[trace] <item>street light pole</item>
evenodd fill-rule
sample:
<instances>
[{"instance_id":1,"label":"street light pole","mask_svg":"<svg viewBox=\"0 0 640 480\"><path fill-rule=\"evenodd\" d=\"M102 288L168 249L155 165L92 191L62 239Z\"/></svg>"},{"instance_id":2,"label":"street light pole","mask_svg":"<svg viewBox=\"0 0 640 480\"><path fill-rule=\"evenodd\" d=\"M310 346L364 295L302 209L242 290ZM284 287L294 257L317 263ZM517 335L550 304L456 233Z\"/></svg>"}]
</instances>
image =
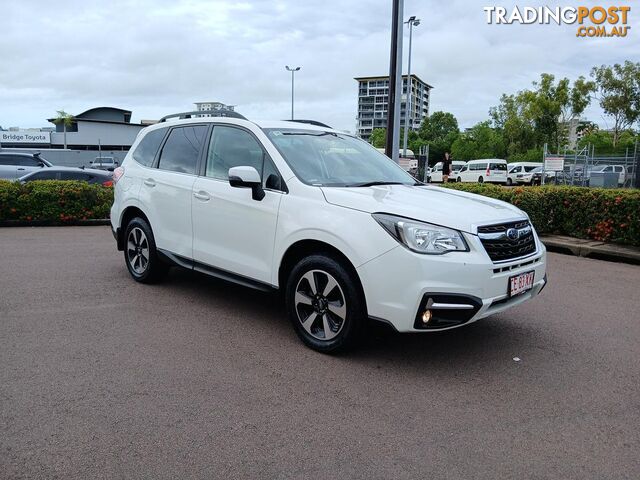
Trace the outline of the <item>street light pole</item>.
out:
<instances>
[{"instance_id":1,"label":"street light pole","mask_svg":"<svg viewBox=\"0 0 640 480\"><path fill-rule=\"evenodd\" d=\"M403 37L402 33L403 21L403 12L404 0L393 0L392 5L392 26L390 56L390 67L388 97L388 105L387 124L385 153L397 163L399 163L399 144L400 122L400 103L402 80L402 47Z\"/></svg>"},{"instance_id":2,"label":"street light pole","mask_svg":"<svg viewBox=\"0 0 640 480\"><path fill-rule=\"evenodd\" d=\"M403 155L406 159L407 153L407 146L408 138L409 122L412 122L411 107L412 88L411 71L412 34L412 30L413 26L418 26L421 21L414 16L411 16L407 22L403 22L408 24L410 32L409 39L408 59L407 92L407 98L405 108L405 119L403 145Z\"/></svg>"},{"instance_id":3,"label":"street light pole","mask_svg":"<svg viewBox=\"0 0 640 480\"><path fill-rule=\"evenodd\" d=\"M291 72L291 120L295 119L294 118L294 76L295 72L300 70L301 67L291 67L287 66L285 66L286 70Z\"/></svg>"}]
</instances>

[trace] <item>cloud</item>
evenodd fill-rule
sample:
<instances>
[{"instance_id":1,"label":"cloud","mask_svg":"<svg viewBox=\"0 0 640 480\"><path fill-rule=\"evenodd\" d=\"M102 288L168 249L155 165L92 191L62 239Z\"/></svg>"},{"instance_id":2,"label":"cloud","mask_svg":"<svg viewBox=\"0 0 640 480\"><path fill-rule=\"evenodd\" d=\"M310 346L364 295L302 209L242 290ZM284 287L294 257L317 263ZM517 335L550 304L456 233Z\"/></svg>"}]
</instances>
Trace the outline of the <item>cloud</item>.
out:
<instances>
[{"instance_id":1,"label":"cloud","mask_svg":"<svg viewBox=\"0 0 640 480\"><path fill-rule=\"evenodd\" d=\"M269 0L235 2L211 0L166 1L162 0L93 2L69 1L52 4L28 0L11 3L3 9L3 39L0 45L0 126L41 126L58 108L77 113L94 106L106 105L132 109L135 120L159 117L168 113L192 109L194 101L211 100L237 105L238 110L251 118L288 118L290 109L290 74L283 69L286 64L303 66L296 76L296 116L321 120L342 129L355 130L357 85L352 77L388 73L391 1ZM423 22L414 30L412 71L433 86L431 110L452 111L464 127L486 118L489 107L497 103L501 94L527 88L543 71L572 78L588 74L591 66L639 58L633 27L629 38L614 39L577 39L573 27L504 25L486 25L482 2L457 0L450 2L405 0L405 17L416 14ZM638 15L632 8L629 25L637 25ZM588 112L598 120L599 112L595 105Z\"/></svg>"}]
</instances>

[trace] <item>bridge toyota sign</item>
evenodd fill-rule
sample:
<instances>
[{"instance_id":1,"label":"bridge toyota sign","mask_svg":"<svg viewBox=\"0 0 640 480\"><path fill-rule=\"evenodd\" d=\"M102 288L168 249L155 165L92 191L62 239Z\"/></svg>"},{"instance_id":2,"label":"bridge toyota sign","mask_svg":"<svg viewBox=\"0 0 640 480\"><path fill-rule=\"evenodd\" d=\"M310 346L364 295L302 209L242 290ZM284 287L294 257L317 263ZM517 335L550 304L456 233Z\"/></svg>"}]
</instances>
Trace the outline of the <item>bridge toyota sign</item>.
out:
<instances>
[{"instance_id":1,"label":"bridge toyota sign","mask_svg":"<svg viewBox=\"0 0 640 480\"><path fill-rule=\"evenodd\" d=\"M0 131L0 144L50 144L50 132L41 132L25 130L18 130L16 131Z\"/></svg>"}]
</instances>

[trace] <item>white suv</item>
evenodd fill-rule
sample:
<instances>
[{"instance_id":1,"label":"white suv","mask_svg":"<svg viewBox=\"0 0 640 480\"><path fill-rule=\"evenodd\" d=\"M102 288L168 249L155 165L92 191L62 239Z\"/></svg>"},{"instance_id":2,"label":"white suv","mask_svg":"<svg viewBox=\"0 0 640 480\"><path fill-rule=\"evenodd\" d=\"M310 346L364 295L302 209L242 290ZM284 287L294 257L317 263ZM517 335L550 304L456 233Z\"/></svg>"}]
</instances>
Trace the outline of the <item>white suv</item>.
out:
<instances>
[{"instance_id":1,"label":"white suv","mask_svg":"<svg viewBox=\"0 0 640 480\"><path fill-rule=\"evenodd\" d=\"M544 248L525 213L510 204L473 194L420 184L395 163L362 140L325 126L284 121L252 122L230 111L226 117L190 118L160 123L142 130L122 164L114 171L115 199L111 212L112 229L130 274L138 282L149 283L159 280L172 264L263 290L283 289L287 311L297 334L309 347L328 353L351 346L370 319L386 322L401 332L432 332L458 327L507 309L536 296L546 284Z\"/></svg>"}]
</instances>

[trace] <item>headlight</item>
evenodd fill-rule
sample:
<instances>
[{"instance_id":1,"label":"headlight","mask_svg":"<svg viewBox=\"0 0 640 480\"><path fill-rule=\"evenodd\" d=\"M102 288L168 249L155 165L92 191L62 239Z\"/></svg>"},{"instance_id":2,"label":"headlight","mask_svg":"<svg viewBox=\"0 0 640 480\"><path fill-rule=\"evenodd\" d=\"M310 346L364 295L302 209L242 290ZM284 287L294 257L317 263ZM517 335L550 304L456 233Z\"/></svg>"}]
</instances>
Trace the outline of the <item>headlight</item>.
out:
<instances>
[{"instance_id":1,"label":"headlight","mask_svg":"<svg viewBox=\"0 0 640 480\"><path fill-rule=\"evenodd\" d=\"M470 251L462 235L459 231L440 226L382 213L376 213L371 215L380 225L398 241L414 252L425 254L442 254L453 251Z\"/></svg>"}]
</instances>

